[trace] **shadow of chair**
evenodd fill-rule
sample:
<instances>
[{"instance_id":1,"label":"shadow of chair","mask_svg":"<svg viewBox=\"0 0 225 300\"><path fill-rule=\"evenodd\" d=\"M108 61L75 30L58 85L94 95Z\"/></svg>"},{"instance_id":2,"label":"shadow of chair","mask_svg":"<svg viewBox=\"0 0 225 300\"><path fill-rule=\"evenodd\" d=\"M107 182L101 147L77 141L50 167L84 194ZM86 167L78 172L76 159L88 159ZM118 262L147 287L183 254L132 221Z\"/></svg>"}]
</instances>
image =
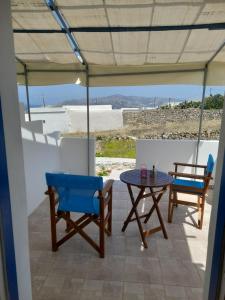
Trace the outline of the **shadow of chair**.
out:
<instances>
[{"instance_id":1,"label":"shadow of chair","mask_svg":"<svg viewBox=\"0 0 225 300\"><path fill-rule=\"evenodd\" d=\"M101 258L104 258L105 250L104 239L105 241L105 233L109 236L111 235L112 225L112 190L113 180L108 180L104 186L102 177L92 176L86 176L58 173L46 173L46 179L48 187L48 191L45 193L49 196L50 204L51 227L52 251L57 251L58 247L68 240L77 233L81 235L99 254ZM99 243L97 244L83 229L92 222L94 222L99 228ZM57 224L60 220L64 220L66 225L65 230L66 231L65 235L58 240L57 237ZM71 217L71 212L76 213L82 213L83 215L75 221ZM108 207L106 217L105 214L105 208Z\"/></svg>"},{"instance_id":2,"label":"shadow of chair","mask_svg":"<svg viewBox=\"0 0 225 300\"><path fill-rule=\"evenodd\" d=\"M171 223L173 216L174 206L178 206L178 204L197 207L197 210L199 214L198 219L198 228L202 230L204 212L205 200L210 181L212 178L211 174L212 174L214 166L214 160L211 154L209 154L208 160L206 165L202 165L182 163L175 162L175 172L169 172L169 174L173 176L174 180L170 187L169 197L168 216L168 222ZM204 170L204 174L200 175L188 173L182 173L178 172L178 166L195 168L196 169L200 168ZM195 202L187 201L182 199L178 199L178 193L193 195L197 196L197 203Z\"/></svg>"}]
</instances>

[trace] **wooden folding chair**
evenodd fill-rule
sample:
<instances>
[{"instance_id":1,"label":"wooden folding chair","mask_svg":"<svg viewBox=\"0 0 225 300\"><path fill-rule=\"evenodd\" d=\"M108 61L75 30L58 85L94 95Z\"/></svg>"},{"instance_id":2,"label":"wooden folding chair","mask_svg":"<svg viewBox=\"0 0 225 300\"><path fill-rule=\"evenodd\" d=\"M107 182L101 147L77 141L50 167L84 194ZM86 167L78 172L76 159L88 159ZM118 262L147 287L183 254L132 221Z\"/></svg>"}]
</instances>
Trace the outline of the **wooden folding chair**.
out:
<instances>
[{"instance_id":1,"label":"wooden folding chair","mask_svg":"<svg viewBox=\"0 0 225 300\"><path fill-rule=\"evenodd\" d=\"M106 182L105 186L103 186L103 181L102 177L92 176L84 176L59 173L60 174L52 173L46 173L46 179L48 187L48 191L45 193L49 196L50 204L51 229L52 247L52 251L57 251L58 247L68 240L77 233L81 235L99 254L101 258L104 258L105 249L104 244L104 237L105 233L109 236L111 235L112 227L112 191L113 179ZM99 228L99 244L96 243L83 229L92 222L94 222ZM66 225L66 234L62 238L58 240L56 226L60 220L64 220ZM72 220L70 212L83 213L81 217L76 220ZM105 214L105 208L108 207L106 217Z\"/></svg>"},{"instance_id":2,"label":"wooden folding chair","mask_svg":"<svg viewBox=\"0 0 225 300\"><path fill-rule=\"evenodd\" d=\"M211 175L213 171L214 165L214 160L211 154L209 154L207 165L201 165L182 163L175 162L175 172L169 172L170 175L174 176L174 180L170 187L169 197L168 216L168 222L171 223L172 221L174 206L178 206L179 204L197 207L198 213L199 213L198 220L198 228L202 230L204 212L205 200L210 181L212 179ZM178 166L188 167L195 168L202 168L204 171L204 175L200 175L185 173L178 173ZM196 195L198 200L197 203L183 200L178 198L178 193ZM185 179L179 179L181 178L187 178Z\"/></svg>"}]
</instances>

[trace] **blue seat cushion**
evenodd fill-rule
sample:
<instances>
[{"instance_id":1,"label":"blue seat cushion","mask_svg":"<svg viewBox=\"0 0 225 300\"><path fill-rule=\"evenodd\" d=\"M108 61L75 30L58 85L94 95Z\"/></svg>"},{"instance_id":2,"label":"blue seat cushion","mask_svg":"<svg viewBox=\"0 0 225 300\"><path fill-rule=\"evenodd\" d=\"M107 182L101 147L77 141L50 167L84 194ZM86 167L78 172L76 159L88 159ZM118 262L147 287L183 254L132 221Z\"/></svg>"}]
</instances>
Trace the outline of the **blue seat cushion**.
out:
<instances>
[{"instance_id":1,"label":"blue seat cushion","mask_svg":"<svg viewBox=\"0 0 225 300\"><path fill-rule=\"evenodd\" d=\"M204 187L204 182L196 181L192 180L178 179L174 179L173 183L171 184L181 186L191 187L201 189L205 188Z\"/></svg>"}]
</instances>

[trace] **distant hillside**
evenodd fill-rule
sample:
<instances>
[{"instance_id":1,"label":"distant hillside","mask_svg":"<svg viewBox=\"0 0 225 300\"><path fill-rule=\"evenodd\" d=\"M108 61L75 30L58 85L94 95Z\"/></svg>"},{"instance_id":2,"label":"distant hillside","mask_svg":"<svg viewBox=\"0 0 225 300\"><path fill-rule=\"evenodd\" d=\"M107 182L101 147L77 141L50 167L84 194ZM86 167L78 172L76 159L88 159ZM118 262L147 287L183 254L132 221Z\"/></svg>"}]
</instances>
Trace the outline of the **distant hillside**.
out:
<instances>
[{"instance_id":1,"label":"distant hillside","mask_svg":"<svg viewBox=\"0 0 225 300\"><path fill-rule=\"evenodd\" d=\"M102 97L91 98L90 101L90 105L112 105L113 109L118 109L126 107L134 108L135 107L156 107L167 104L172 103L170 104L177 103L183 101L173 98L149 97L129 96L127 96L116 94L117 95L113 95ZM85 98L82 99L76 99L67 101L63 101L60 105L83 105L87 102Z\"/></svg>"}]
</instances>

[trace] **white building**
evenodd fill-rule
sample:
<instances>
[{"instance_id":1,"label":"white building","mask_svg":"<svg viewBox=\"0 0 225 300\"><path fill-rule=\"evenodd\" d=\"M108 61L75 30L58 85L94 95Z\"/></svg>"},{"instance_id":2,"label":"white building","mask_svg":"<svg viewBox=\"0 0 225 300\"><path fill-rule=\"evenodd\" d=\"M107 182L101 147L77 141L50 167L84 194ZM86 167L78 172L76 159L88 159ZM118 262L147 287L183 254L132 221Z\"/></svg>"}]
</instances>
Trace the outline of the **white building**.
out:
<instances>
[{"instance_id":1,"label":"white building","mask_svg":"<svg viewBox=\"0 0 225 300\"><path fill-rule=\"evenodd\" d=\"M86 106L72 106L52 107L49 106L45 107L31 108L31 121L43 121L43 133L62 132L87 132L87 110ZM94 105L89 107L90 117L90 132L99 131L103 131L119 129L123 127L123 118L121 109L113 110L111 105ZM28 120L28 114L26 114L26 120Z\"/></svg>"}]
</instances>

